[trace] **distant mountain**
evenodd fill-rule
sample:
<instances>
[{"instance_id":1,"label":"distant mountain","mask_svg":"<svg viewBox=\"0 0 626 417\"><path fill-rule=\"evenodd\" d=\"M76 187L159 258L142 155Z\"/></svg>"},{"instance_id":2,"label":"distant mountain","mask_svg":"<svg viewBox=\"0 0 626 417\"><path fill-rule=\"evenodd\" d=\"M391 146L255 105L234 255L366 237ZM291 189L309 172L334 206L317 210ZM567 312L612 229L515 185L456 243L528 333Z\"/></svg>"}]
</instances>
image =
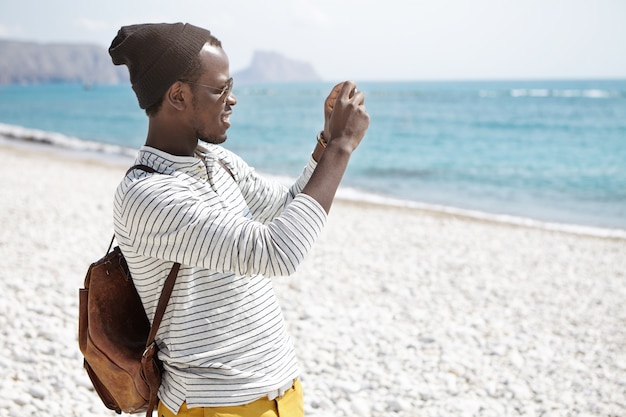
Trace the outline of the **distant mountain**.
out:
<instances>
[{"instance_id":1,"label":"distant mountain","mask_svg":"<svg viewBox=\"0 0 626 417\"><path fill-rule=\"evenodd\" d=\"M106 49L96 45L80 44L43 44L31 42L0 40L0 84L32 84L66 82L77 82L87 84L108 84L128 81L128 73L126 67L117 67L113 65Z\"/></svg>"},{"instance_id":2,"label":"distant mountain","mask_svg":"<svg viewBox=\"0 0 626 417\"><path fill-rule=\"evenodd\" d=\"M271 83L290 82L298 82L319 81L321 79L310 63L290 59L278 53L265 51L256 51L249 67L234 73L233 77L238 84L247 83L258 83L267 82Z\"/></svg>"},{"instance_id":3,"label":"distant mountain","mask_svg":"<svg viewBox=\"0 0 626 417\"><path fill-rule=\"evenodd\" d=\"M88 85L97 84L112 84L129 82L127 67L113 65L107 50L97 45L81 44L45 44L30 42L7 40L0 40L0 84L33 84L77 82ZM275 52L258 51L254 55L250 66L233 74L237 83L317 81L321 79L309 63L290 59Z\"/></svg>"}]
</instances>

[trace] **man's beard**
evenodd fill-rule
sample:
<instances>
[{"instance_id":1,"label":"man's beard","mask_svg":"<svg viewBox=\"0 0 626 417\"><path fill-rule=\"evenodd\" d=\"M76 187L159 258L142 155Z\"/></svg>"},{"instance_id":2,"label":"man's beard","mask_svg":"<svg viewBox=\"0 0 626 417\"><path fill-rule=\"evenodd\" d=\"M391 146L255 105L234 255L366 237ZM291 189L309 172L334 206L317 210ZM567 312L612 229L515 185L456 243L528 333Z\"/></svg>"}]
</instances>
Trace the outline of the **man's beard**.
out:
<instances>
[{"instance_id":1,"label":"man's beard","mask_svg":"<svg viewBox=\"0 0 626 417\"><path fill-rule=\"evenodd\" d=\"M225 142L227 138L226 134L220 136L214 135L205 135L198 131L196 131L196 137L200 140L207 143L216 144L220 144Z\"/></svg>"}]
</instances>

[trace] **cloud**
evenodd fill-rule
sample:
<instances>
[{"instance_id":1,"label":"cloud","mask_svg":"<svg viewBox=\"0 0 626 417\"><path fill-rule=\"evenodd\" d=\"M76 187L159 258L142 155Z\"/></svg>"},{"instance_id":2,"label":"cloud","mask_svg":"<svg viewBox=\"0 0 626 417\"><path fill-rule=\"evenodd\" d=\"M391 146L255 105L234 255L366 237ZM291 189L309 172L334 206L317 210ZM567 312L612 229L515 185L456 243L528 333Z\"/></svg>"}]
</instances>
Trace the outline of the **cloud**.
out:
<instances>
[{"instance_id":1,"label":"cloud","mask_svg":"<svg viewBox=\"0 0 626 417\"><path fill-rule=\"evenodd\" d=\"M79 17L75 19L75 25L80 28L86 30L90 32L101 32L110 29L111 25L110 23L98 20L96 20L86 17Z\"/></svg>"},{"instance_id":2,"label":"cloud","mask_svg":"<svg viewBox=\"0 0 626 417\"><path fill-rule=\"evenodd\" d=\"M298 18L316 25L327 25L331 21L331 17L321 9L318 6L314 1L308 0L299 0L293 3L293 14Z\"/></svg>"}]
</instances>

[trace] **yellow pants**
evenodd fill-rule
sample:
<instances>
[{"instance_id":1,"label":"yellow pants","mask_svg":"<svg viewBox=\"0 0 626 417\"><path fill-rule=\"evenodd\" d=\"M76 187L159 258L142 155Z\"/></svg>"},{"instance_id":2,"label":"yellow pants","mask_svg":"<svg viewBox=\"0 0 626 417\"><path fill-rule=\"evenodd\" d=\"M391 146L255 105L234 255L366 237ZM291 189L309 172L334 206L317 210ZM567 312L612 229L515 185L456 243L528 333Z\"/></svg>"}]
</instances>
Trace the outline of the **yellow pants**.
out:
<instances>
[{"instance_id":1,"label":"yellow pants","mask_svg":"<svg viewBox=\"0 0 626 417\"><path fill-rule=\"evenodd\" d=\"M236 406L187 408L186 403L183 403L177 415L170 411L161 403L158 404L158 417L267 417L304 417L304 412L303 395L300 381L296 379L292 388L286 391L284 395L274 400L270 400L266 397L260 399L248 404Z\"/></svg>"}]
</instances>

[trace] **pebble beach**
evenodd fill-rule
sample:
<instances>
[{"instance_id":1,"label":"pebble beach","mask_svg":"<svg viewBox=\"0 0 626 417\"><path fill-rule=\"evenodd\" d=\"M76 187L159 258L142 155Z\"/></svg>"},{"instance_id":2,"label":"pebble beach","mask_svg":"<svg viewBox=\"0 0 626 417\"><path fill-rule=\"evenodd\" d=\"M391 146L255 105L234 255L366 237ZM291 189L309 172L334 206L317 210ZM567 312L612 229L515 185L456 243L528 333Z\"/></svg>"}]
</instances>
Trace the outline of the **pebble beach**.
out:
<instances>
[{"instance_id":1,"label":"pebble beach","mask_svg":"<svg viewBox=\"0 0 626 417\"><path fill-rule=\"evenodd\" d=\"M275 280L275 287L299 357L307 417L356 416L463 416L587 416L626 417L626 238L604 237L511 224L428 210L343 200L333 205L324 234L294 276ZM4 261L0 284L0 416L115 416L101 404L84 370L77 341L78 292L89 264L104 255L113 232L112 217L113 193L130 160L106 161L98 157L5 141L0 144L2 184L0 188L0 258Z\"/></svg>"}]
</instances>

